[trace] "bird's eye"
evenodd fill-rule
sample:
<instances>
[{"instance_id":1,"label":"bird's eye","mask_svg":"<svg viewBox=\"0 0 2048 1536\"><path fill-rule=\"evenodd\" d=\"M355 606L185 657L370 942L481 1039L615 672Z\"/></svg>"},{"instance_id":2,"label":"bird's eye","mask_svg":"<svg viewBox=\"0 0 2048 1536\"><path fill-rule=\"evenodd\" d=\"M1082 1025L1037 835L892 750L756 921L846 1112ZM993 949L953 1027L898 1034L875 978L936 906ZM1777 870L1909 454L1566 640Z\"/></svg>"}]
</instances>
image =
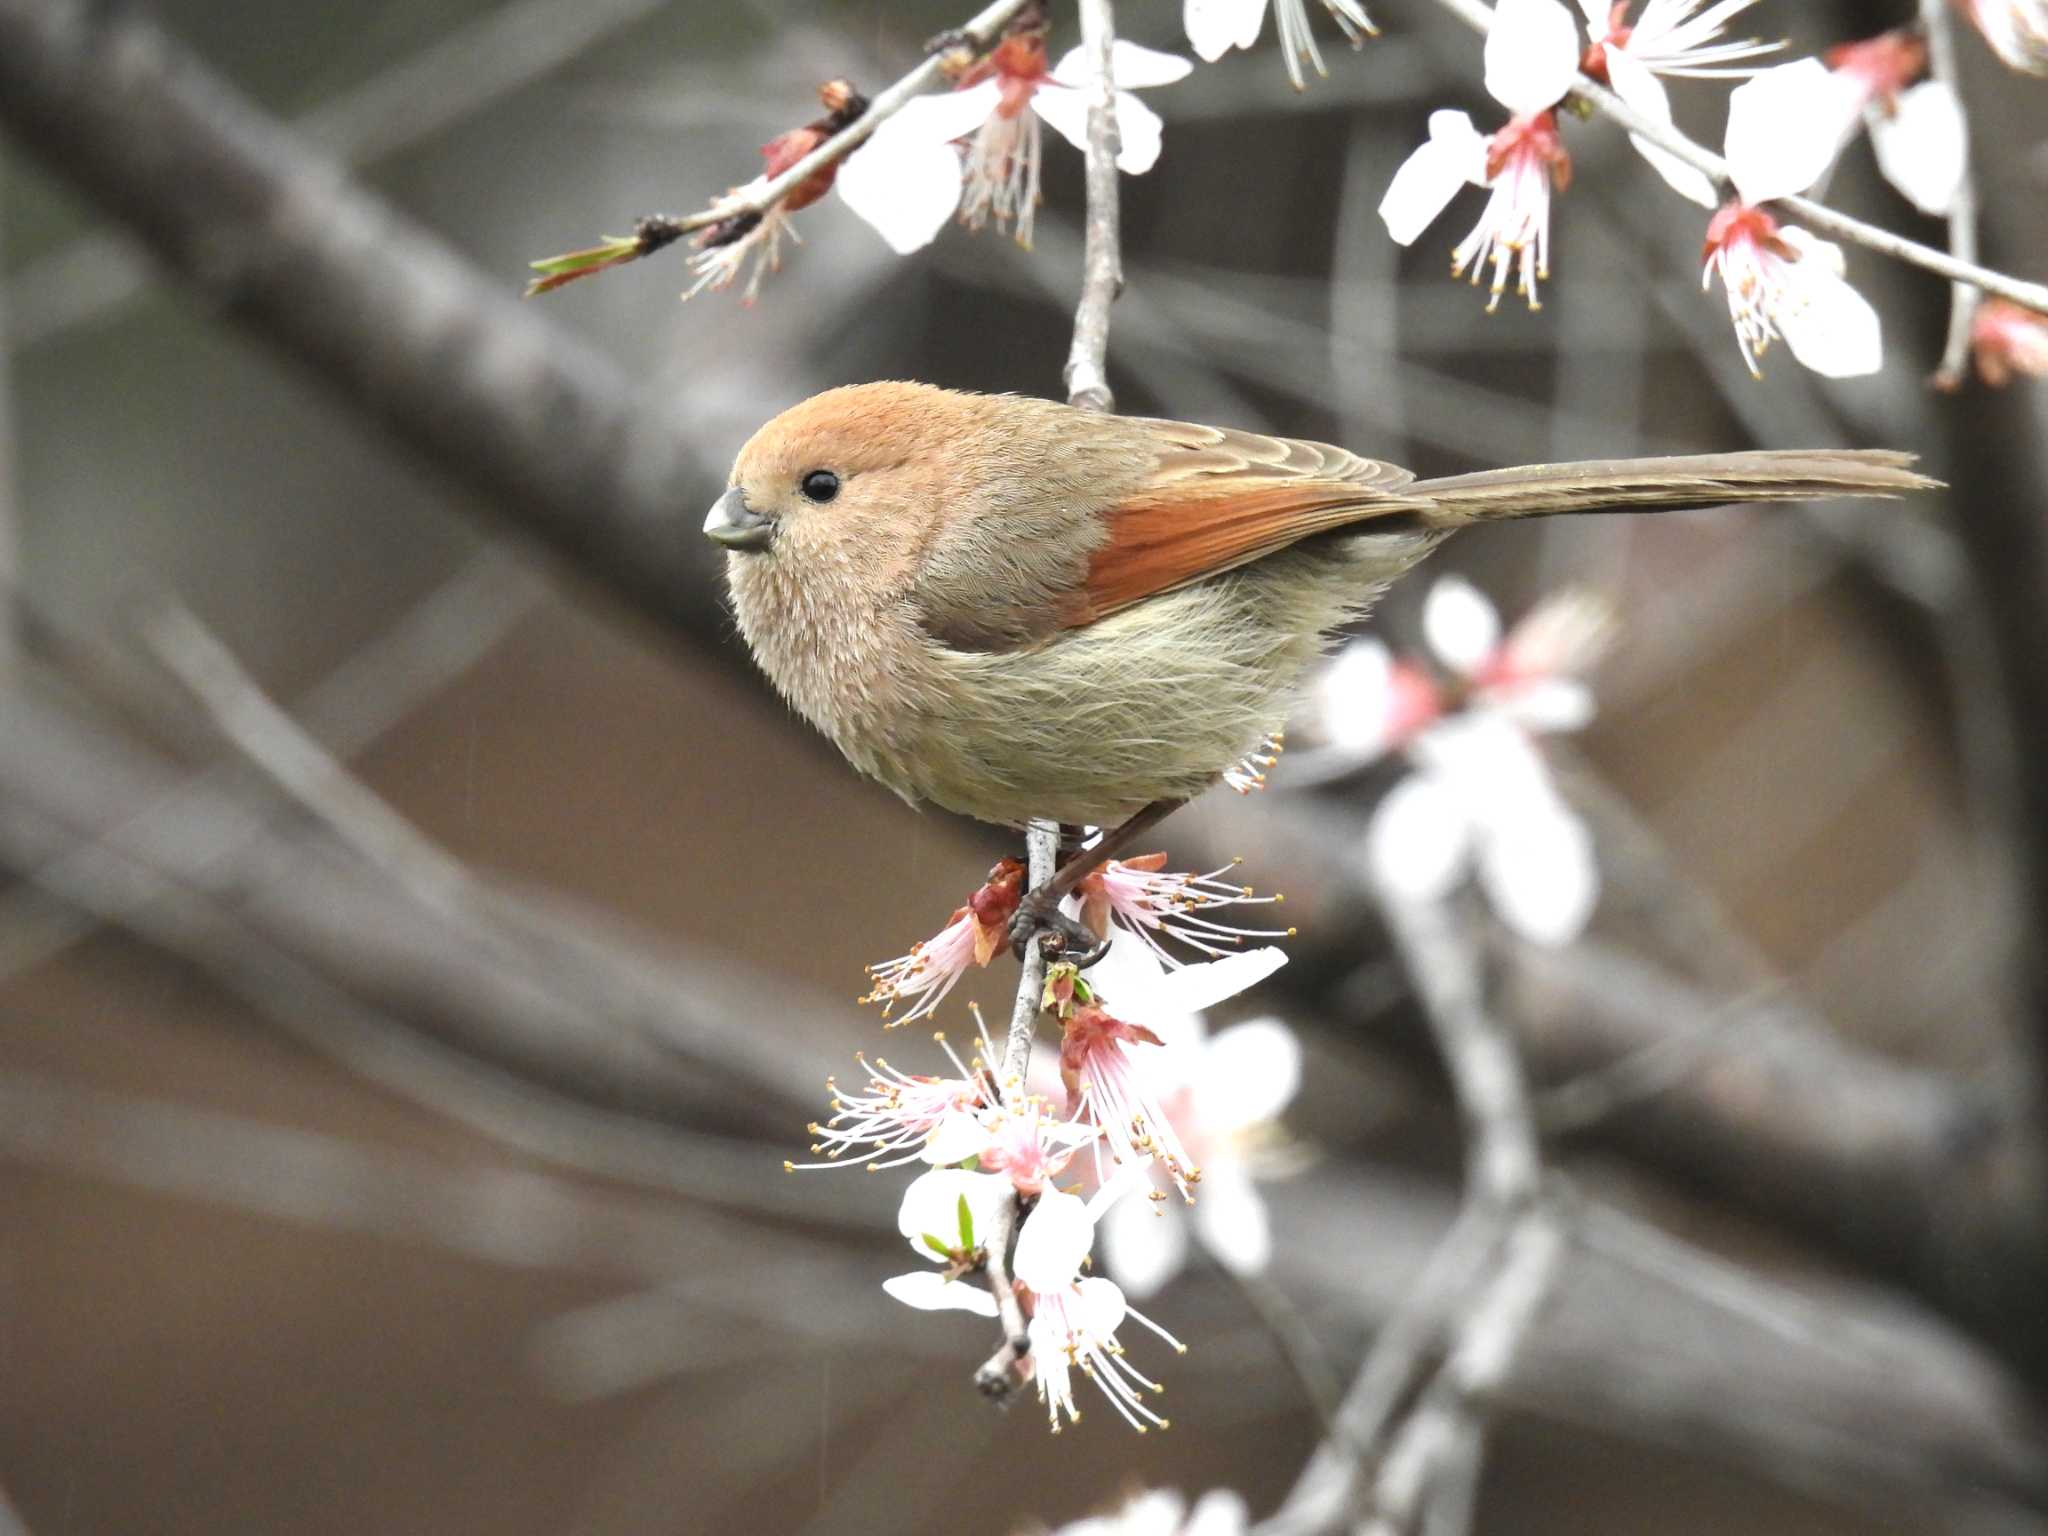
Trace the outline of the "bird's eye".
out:
<instances>
[{"instance_id":1,"label":"bird's eye","mask_svg":"<svg viewBox=\"0 0 2048 1536\"><path fill-rule=\"evenodd\" d=\"M802 494L809 500L819 503L829 502L835 498L840 488L839 477L831 471L821 469L807 472L800 483Z\"/></svg>"}]
</instances>

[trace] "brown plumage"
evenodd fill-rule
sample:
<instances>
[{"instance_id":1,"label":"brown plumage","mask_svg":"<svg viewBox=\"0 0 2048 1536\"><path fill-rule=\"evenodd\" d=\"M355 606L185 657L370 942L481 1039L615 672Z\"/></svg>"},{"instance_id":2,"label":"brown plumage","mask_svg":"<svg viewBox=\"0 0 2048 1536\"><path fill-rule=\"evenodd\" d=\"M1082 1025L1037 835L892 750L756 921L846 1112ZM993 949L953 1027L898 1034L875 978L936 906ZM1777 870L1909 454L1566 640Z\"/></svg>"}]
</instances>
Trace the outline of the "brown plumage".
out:
<instances>
[{"instance_id":1,"label":"brown plumage","mask_svg":"<svg viewBox=\"0 0 2048 1536\"><path fill-rule=\"evenodd\" d=\"M1418 482L1406 471L1331 446L1177 422L1096 415L1034 398L965 394L912 383L875 383L826 391L771 420L742 450L705 532L726 545L734 611L757 660L784 696L857 766L909 799L1012 825L1035 816L1112 826L1150 803L1198 794L1284 722L1305 673L1334 627L1365 612L1384 588L1462 526L1493 518L1851 495L1893 496L1933 486L1899 453L1848 450L1763 452L1525 467Z\"/></svg>"}]
</instances>

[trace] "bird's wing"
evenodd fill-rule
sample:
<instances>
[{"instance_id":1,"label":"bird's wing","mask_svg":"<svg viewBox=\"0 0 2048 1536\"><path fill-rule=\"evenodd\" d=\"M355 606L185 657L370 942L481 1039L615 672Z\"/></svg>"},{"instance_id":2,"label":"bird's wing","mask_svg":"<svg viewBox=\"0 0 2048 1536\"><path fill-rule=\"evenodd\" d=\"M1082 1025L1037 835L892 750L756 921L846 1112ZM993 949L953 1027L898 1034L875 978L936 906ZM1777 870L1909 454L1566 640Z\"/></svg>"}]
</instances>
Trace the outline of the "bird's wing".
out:
<instances>
[{"instance_id":1,"label":"bird's wing","mask_svg":"<svg viewBox=\"0 0 2048 1536\"><path fill-rule=\"evenodd\" d=\"M1144 421L1158 449L1157 463L1143 484L1102 511L1108 535L1092 552L1084 583L1063 606L1062 618L1069 626L1095 622L1148 597L1249 563L1318 533L1370 518L1426 508L1427 502L1399 494L1414 479L1408 471L1325 444L1172 421Z\"/></svg>"}]
</instances>

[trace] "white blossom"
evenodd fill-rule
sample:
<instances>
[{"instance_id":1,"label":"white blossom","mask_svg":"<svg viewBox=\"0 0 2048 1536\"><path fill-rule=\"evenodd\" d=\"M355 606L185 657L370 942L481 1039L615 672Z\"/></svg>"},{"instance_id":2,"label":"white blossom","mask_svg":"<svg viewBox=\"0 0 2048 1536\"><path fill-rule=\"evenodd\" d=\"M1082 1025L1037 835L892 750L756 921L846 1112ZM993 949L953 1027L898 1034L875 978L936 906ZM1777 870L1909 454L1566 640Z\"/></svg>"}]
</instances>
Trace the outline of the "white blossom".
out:
<instances>
[{"instance_id":1,"label":"white blossom","mask_svg":"<svg viewBox=\"0 0 2048 1536\"><path fill-rule=\"evenodd\" d=\"M1014 223L1018 242L1028 247L1040 192L1041 122L1085 151L1091 67L1088 55L1077 47L1047 70L1042 40L1026 35L1007 38L990 56L986 77L963 82L961 90L915 98L887 121L839 168L838 185L842 198L900 254L928 245L955 210L970 227L979 228L992 216L1002 228ZM1192 71L1190 60L1120 40L1113 45L1112 64L1121 171L1140 175L1156 163L1162 143L1162 121L1132 91L1175 82Z\"/></svg>"}]
</instances>

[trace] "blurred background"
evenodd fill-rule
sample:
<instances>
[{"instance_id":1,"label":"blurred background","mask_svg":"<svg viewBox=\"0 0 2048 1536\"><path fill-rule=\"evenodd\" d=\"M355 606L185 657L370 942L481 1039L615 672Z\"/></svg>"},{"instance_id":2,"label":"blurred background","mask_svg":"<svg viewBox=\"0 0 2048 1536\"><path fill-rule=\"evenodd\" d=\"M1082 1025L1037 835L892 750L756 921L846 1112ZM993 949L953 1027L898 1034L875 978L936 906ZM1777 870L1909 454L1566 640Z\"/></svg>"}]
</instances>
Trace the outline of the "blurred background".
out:
<instances>
[{"instance_id":1,"label":"blurred background","mask_svg":"<svg viewBox=\"0 0 2048 1536\"><path fill-rule=\"evenodd\" d=\"M934 931L1013 841L861 782L762 685L732 630L708 546L667 624L511 540L463 467L406 450L349 398L169 280L32 145L0 137L0 567L9 585L0 792L0 1489L30 1532L940 1532L1067 1521L1138 1484L1230 1485L1270 1508L1320 1438L1316 1394L1347 1378L1458 1208L1461 1137L1440 1073L1365 894L1355 846L1385 771L1196 805L1165 830L1176 868L1245 855L1249 879L1287 892L1296 962L1247 1003L1299 1031L1311 1065L1285 1123L1297 1171L1268 1189L1279 1249L1250 1291L1199 1258L1148 1309L1194 1347L1170 1369L1173 1432L1136 1440L1102 1410L1059 1438L974 1396L984 1325L900 1309L878 1286L903 1267L892 1175L782 1173L856 1049L927 1068L922 1038L882 1037L861 970ZM1435 105L1490 119L1473 34L1421 0L1382 0L1380 38L1353 54L1314 9L1331 76L1295 95L1270 40L1147 96L1168 123L1159 167L1123 183L1126 280L1109 351L1120 408L1334 441L1432 473L1559 458L1835 443L1913 449L1955 490L1920 503L1562 521L1474 533L1442 556L1514 614L1568 581L1612 596L1622 639L1596 679L1603 711L1564 769L1598 835L1608 897L1574 955L1500 955L1491 974L1547 1091L1621 1065L1633 1086L1557 1112L1550 1167L1627 1222L1579 1242L1507 1388L1478 1504L1481 1531L2039 1530L2048 1511L2046 1225L2032 1150L2042 1048L2035 799L2044 419L2039 387L1930 394L1949 294L1927 275L1854 251L1850 273L1885 316L1886 370L1827 386L1776 353L1753 382L1698 271L1701 226L1604 123L1566 125L1577 178L1559 202L1543 312L1445 280L1443 253L1479 199L1403 253L1374 209ZM741 183L834 74L879 89L964 11L934 3L210 2L155 7L168 33L510 296L529 261ZM752 309L689 285L678 251L536 301L536 321L608 361L673 433L665 495L689 538L748 432L817 388L874 377L1055 394L1079 272L1080 157L1050 136L1035 249L954 228L906 260L828 197ZM2048 274L2048 86L2008 72L1968 33L1960 41L1991 265ZM399 816L353 844L319 813L356 792L314 756L254 765L226 740L267 695ZM1910 4L1761 4L1752 27L1803 52L1911 20ZM1853 146L1828 200L1938 244ZM1122 33L1184 52L1176 4L1126 0ZM1394 645L1413 645L1424 582L1410 581L1373 621ZM1722 89L1679 86L1680 122L1718 143ZM1015 972L999 960L975 994L1003 1009Z\"/></svg>"}]
</instances>

